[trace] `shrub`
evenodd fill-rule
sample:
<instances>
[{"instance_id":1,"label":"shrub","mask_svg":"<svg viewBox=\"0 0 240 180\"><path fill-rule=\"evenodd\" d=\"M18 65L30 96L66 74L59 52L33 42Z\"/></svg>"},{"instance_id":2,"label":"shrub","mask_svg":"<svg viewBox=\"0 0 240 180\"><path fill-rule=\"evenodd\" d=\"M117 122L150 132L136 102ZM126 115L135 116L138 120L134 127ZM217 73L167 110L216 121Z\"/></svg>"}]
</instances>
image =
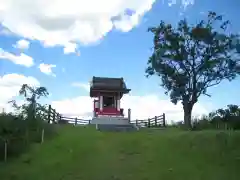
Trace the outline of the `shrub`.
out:
<instances>
[{"instance_id":1,"label":"shrub","mask_svg":"<svg viewBox=\"0 0 240 180\"><path fill-rule=\"evenodd\" d=\"M56 135L55 126L50 124L37 117L36 119L32 120L24 119L23 117L10 114L0 114L0 160L4 159L5 146L5 142L7 142L7 153L8 157L12 157L17 156L28 149L29 146L33 143L40 143L41 141L42 135L42 131L44 128L44 139L48 139L52 137L55 133Z\"/></svg>"}]
</instances>

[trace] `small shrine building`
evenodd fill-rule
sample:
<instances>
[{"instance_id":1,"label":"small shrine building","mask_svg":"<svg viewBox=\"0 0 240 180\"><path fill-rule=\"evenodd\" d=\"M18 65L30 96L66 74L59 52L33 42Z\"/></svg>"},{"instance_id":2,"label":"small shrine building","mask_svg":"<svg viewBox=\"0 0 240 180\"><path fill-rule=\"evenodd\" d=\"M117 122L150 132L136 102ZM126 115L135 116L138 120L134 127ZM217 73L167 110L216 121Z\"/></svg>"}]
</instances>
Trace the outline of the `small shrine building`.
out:
<instances>
[{"instance_id":1,"label":"small shrine building","mask_svg":"<svg viewBox=\"0 0 240 180\"><path fill-rule=\"evenodd\" d=\"M105 116L124 117L124 113L122 108L120 107L121 103L120 102L123 95L129 93L130 89L127 88L123 78L117 78L99 77L95 77L95 75L92 79L90 87L90 97L95 98L94 100L93 107L94 117Z\"/></svg>"}]
</instances>

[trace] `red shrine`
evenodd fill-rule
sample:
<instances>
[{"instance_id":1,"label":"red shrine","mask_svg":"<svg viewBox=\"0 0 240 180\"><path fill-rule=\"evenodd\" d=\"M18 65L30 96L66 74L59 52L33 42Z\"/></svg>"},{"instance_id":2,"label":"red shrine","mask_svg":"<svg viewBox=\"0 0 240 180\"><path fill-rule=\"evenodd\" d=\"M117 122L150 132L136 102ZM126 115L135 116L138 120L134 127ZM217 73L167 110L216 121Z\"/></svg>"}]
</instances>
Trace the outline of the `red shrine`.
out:
<instances>
[{"instance_id":1,"label":"red shrine","mask_svg":"<svg viewBox=\"0 0 240 180\"><path fill-rule=\"evenodd\" d=\"M124 116L122 107L121 109L120 106L120 101L123 96L123 94L126 94L130 92L130 89L127 89L126 85L123 79L124 78L115 78L97 77L93 77L90 87L90 97L93 97L97 99L94 99L94 117L103 116Z\"/></svg>"}]
</instances>

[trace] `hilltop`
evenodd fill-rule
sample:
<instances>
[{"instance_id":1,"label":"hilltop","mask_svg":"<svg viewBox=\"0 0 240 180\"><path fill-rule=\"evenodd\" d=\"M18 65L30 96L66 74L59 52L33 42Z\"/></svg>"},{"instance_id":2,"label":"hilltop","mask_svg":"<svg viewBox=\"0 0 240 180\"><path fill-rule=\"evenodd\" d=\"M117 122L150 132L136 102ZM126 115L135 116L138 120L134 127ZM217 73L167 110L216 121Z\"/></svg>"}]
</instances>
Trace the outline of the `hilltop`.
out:
<instances>
[{"instance_id":1,"label":"hilltop","mask_svg":"<svg viewBox=\"0 0 240 180\"><path fill-rule=\"evenodd\" d=\"M59 179L70 180L78 179L87 180L153 180L166 179L173 180L235 180L239 179L240 175L239 167L240 167L240 131L210 131L188 132L177 130L145 130L127 133L100 132L90 127L76 127L66 126L61 128L57 137L40 144L34 145L29 152L16 159L10 160L7 164L3 163L0 164L0 174L1 180L8 180L12 179L17 180L61 180Z\"/></svg>"}]
</instances>

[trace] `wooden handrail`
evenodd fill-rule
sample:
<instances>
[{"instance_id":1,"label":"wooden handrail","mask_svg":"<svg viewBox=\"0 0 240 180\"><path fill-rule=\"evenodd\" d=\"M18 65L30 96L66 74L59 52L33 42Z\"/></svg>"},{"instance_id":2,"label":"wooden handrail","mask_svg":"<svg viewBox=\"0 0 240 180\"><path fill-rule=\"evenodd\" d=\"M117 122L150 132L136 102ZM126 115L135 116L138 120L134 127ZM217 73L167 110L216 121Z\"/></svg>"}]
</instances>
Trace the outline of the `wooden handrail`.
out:
<instances>
[{"instance_id":1,"label":"wooden handrail","mask_svg":"<svg viewBox=\"0 0 240 180\"><path fill-rule=\"evenodd\" d=\"M164 127L166 126L165 117L165 113L163 113L163 114L159 116L155 116L155 117L142 120L136 120L136 125L141 125L149 127L157 127L159 126Z\"/></svg>"},{"instance_id":2,"label":"wooden handrail","mask_svg":"<svg viewBox=\"0 0 240 180\"><path fill-rule=\"evenodd\" d=\"M41 117L42 117L49 123L57 123L61 124L72 123L76 125L79 124L90 124L90 120L83 119L74 117L67 117L60 115L62 114L57 113L55 109L54 110L50 104L47 109L43 109L40 113ZM165 113L164 113L161 115L150 118L142 120L136 120L136 125L143 125L149 127L157 127L159 126L164 127L166 126Z\"/></svg>"}]
</instances>

